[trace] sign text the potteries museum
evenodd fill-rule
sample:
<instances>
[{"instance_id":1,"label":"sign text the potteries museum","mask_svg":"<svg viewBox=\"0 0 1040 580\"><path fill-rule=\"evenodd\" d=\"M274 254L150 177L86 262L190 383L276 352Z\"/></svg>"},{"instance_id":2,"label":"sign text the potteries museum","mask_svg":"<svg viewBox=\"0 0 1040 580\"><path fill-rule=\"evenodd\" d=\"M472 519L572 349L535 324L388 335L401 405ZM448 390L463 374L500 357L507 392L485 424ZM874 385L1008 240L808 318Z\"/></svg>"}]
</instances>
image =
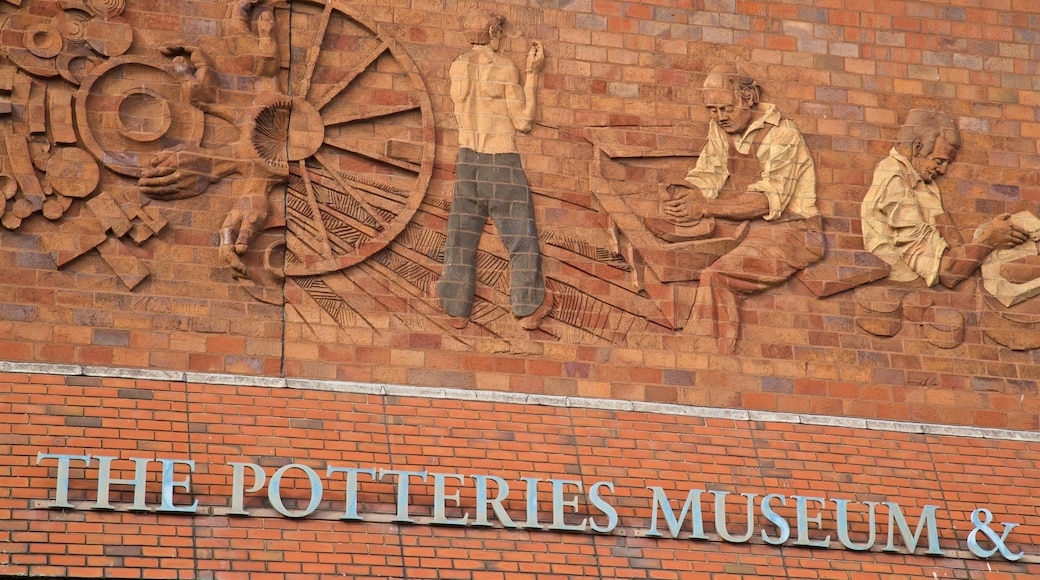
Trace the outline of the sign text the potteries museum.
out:
<instances>
[{"instance_id":1,"label":"sign text the potteries museum","mask_svg":"<svg viewBox=\"0 0 1040 580\"><path fill-rule=\"evenodd\" d=\"M231 462L224 466L232 475L232 490L224 505L207 508L207 513L247 517L270 515L271 509L286 518L329 517L346 521L384 521L425 525L488 527L604 534L625 533L648 537L796 546L861 551L869 550L952 557L940 547L940 521L954 522L940 516L940 505L924 505L916 519L895 501L858 501L802 495L740 493L692 488L673 492L654 485L628 493L615 493L615 484L607 479L589 483L579 480L526 476L511 481L499 476L329 465L321 473L308 465L293 463L272 470L250 462ZM196 467L195 460L135 458L42 453L37 455L37 465L51 464L57 470L52 499L40 505L47 508L195 514L200 512L199 501L191 497L191 479ZM982 559L998 556L1010 561L1019 560L1025 554L1007 547L1017 523L995 521L991 510L978 506L970 515L970 532L959 531L971 554ZM616 505L622 496L627 507L642 496L650 500L638 526L624 529ZM97 480L87 486L95 501L70 501L70 471L75 469ZM390 484L392 503L370 513L362 510L359 497L374 497L368 486L386 488ZM132 503L112 504L112 486L134 491ZM133 478L114 479L112 470L133 472ZM157 503L146 500L158 490Z\"/></svg>"}]
</instances>

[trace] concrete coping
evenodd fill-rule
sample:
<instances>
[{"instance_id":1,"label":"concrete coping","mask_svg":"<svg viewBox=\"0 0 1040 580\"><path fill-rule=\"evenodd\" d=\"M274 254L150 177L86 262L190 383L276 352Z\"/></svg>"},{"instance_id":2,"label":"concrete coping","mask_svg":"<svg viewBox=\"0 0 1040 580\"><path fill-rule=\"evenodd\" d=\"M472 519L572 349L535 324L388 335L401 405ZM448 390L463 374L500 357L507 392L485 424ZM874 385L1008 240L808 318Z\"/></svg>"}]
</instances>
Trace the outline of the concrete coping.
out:
<instances>
[{"instance_id":1,"label":"concrete coping","mask_svg":"<svg viewBox=\"0 0 1040 580\"><path fill-rule=\"evenodd\" d=\"M220 385L326 391L366 395L440 399L624 412L631 412L740 421L828 426L877 431L1030 442L1040 442L1040 432L846 417L690 406L673 404L476 390L370 383L171 371L144 369L0 361L0 372L5 373L96 377Z\"/></svg>"}]
</instances>

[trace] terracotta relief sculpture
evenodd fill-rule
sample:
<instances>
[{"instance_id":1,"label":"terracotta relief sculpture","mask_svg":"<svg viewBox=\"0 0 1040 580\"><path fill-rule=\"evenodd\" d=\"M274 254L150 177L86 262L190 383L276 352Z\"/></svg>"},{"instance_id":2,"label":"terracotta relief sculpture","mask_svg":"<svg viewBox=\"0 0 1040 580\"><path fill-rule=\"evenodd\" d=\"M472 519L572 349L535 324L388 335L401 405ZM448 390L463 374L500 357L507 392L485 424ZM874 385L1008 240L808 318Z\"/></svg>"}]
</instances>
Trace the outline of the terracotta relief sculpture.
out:
<instances>
[{"instance_id":1,"label":"terracotta relief sculpture","mask_svg":"<svg viewBox=\"0 0 1040 580\"><path fill-rule=\"evenodd\" d=\"M510 256L510 301L512 313L525 328L534 329L551 307L551 298L547 296L541 269L541 259L531 194L515 143L515 131L528 132L532 127L536 104L535 91L539 72L544 64L542 44L534 40L528 53L524 85L520 85L518 71L511 61L497 52L501 44L503 19L493 15L472 40L473 47L455 60L450 67L451 96L458 125L459 150L456 165L456 180L448 222L443 274L436 288L444 311L461 327L466 324L473 308L476 274L477 249L487 218L491 218Z\"/></svg>"},{"instance_id":2,"label":"terracotta relief sculpture","mask_svg":"<svg viewBox=\"0 0 1040 580\"><path fill-rule=\"evenodd\" d=\"M1010 248L996 249L985 259L981 267L983 294L983 309L978 313L980 327L987 336L999 344L1015 350L1024 350L1040 348L1040 258L1040 219L1033 213L1022 211L1010 216L1009 221L1028 234L1029 238L1026 242Z\"/></svg>"},{"instance_id":3,"label":"terracotta relief sculpture","mask_svg":"<svg viewBox=\"0 0 1040 580\"><path fill-rule=\"evenodd\" d=\"M434 150L433 109L413 63L392 39L380 37L342 2L269 2L265 0L230 0L215 33L204 26L184 26L200 34L187 38L172 37L157 47L134 46L131 26L118 21L123 4L64 7L49 1L34 1L7 19L2 30L4 55L19 67L0 66L0 119L11 128L0 142L0 191L6 196L2 224L11 230L36 211L56 221L76 198L84 198L86 210L40 236L60 268L95 248L130 289L150 273L144 261L121 245L124 237L139 245L168 225L162 214L170 202L211 192L235 198L218 228L219 257L253 296L268 302L280 302L282 276L318 276L350 267L380 251L403 230L422 201L432 170Z\"/></svg>"},{"instance_id":4,"label":"terracotta relief sculpture","mask_svg":"<svg viewBox=\"0 0 1040 580\"><path fill-rule=\"evenodd\" d=\"M733 352L739 332L741 298L780 285L799 271L823 258L824 250L820 216L816 203L816 179L813 161L797 128L772 104L759 102L760 88L753 78L739 73L731 64L714 68L704 81L704 102L711 118L708 139L694 168L689 171L685 183L666 188L668 199L663 202L663 222L674 225L663 234L674 238L711 220L720 219L746 221L749 227L742 241L702 271L687 332L716 338L719 352Z\"/></svg>"},{"instance_id":5,"label":"terracotta relief sculpture","mask_svg":"<svg viewBox=\"0 0 1040 580\"><path fill-rule=\"evenodd\" d=\"M861 213L865 247L886 262L891 268L889 279L904 282L921 278L929 287L939 283L948 288L952 288L975 272L990 253L999 248L1010 248L1026 242L1029 235L1006 214L997 216L980 226L972 242L964 243L952 221L943 209L941 195L934 181L946 172L960 145L959 132L951 118L935 111L916 109L910 112L900 131L899 140L886 159L879 163L875 170L872 184L862 204Z\"/></svg>"},{"instance_id":6,"label":"terracotta relief sculpture","mask_svg":"<svg viewBox=\"0 0 1040 580\"><path fill-rule=\"evenodd\" d=\"M944 298L913 288L922 284L928 287L939 285L952 290L982 267L986 290L1003 306L995 305L999 312L983 313L983 319L992 318L993 322L983 324L984 330L1002 344L1027 346L1025 328L1013 342L1002 337L1008 332L1000 318L1007 313L1005 309L1038 293L1036 279L1040 278L1040 265L1036 245L1038 221L1028 213L998 215L979 225L970 241L963 240L953 220L945 211L936 181L954 160L960 144L959 132L953 119L939 112L923 109L910 110L890 155L876 166L871 186L861 206L864 247L889 265L889 279L903 286L868 288L857 291L858 324L867 331L882 336L891 336L898 332L903 318L922 324L927 338L938 346L950 348L963 341L964 312L973 310L972 304L958 302L956 296Z\"/></svg>"},{"instance_id":7,"label":"terracotta relief sculpture","mask_svg":"<svg viewBox=\"0 0 1040 580\"><path fill-rule=\"evenodd\" d=\"M77 201L81 202L74 221L65 220L40 233L40 242L59 268L95 249L127 288L134 289L151 271L128 247L142 244L166 227L166 221L144 201L103 187L101 166L90 148L90 133L83 107L90 83L107 63L125 63L134 38L132 26L123 19L124 2L56 2L41 0L25 4L5 19L1 17L0 48L7 62L0 64L0 121L4 135L0 141L0 225L9 230L17 230L34 215L41 214L48 220L62 220ZM131 91L115 107L130 110L149 95L144 91ZM132 137L147 136L121 122L125 119L118 114L111 120L113 133L124 132ZM132 78L122 78L119 83L134 84Z\"/></svg>"},{"instance_id":8,"label":"terracotta relief sculpture","mask_svg":"<svg viewBox=\"0 0 1040 580\"><path fill-rule=\"evenodd\" d=\"M582 159L527 163L537 190L532 192L518 153L516 135L532 129L544 52L532 41L523 74L503 52L503 18L482 22L468 49L451 64L449 78L459 145L453 198L424 197L434 166L434 116L419 70L395 41L364 21L345 0L227 0L223 20L187 17L177 35L151 31L145 42L124 21L123 2L33 0L9 6L0 30L0 226L34 236L62 269L94 249L127 289L136 289L167 250L148 241L179 227L184 197L213 196L193 218L207 223L215 247L200 260L222 262L216 278L232 278L257 300L300 307L308 323L327 314L341 326L381 332L393 326L442 332L457 348L537 353L545 342L630 344L661 339L678 331L711 338L711 348L732 353L740 334L742 300L796 278L821 300L855 288L856 324L877 336L893 336L905 319L915 322L931 344L949 349L963 343L965 326L974 325L997 343L1016 349L1040 348L1040 221L1032 211L988 218L966 242L944 210L936 182L953 159L960 141L954 120L933 111L912 110L889 157L879 164L861 209L865 248L830 245L826 260L816 199L838 183L817 185L814 164L799 130L773 105L761 102L758 81L731 64L713 67L701 86L709 119L707 134L677 125L615 125L586 129L594 147L588 196L544 177ZM532 195L555 219L536 227ZM481 237L489 217L502 241ZM979 270L981 285L960 284ZM47 227L21 227L26 220L38 220ZM370 313L394 312L392 323Z\"/></svg>"},{"instance_id":9,"label":"terracotta relief sculpture","mask_svg":"<svg viewBox=\"0 0 1040 580\"><path fill-rule=\"evenodd\" d=\"M249 0L227 5L230 12L218 43L209 48L173 42L163 47L162 54L173 59L173 67L180 79L186 100L204 113L215 116L237 129L237 134L229 134L224 142L208 146L189 144L165 150L151 158L138 181L140 191L151 198L167 200L187 198L202 194L214 183L235 175L232 188L237 202L226 218L220 232L220 258L240 276L246 275L245 267L239 258L267 216L268 194L288 177L288 162L307 157L316 151L323 137L321 121L316 110L303 99L291 100L285 95L277 77L280 68L277 56L278 46L273 36L274 16L272 8ZM231 91L220 87L220 75L236 79ZM280 116L291 121L278 123Z\"/></svg>"},{"instance_id":10,"label":"terracotta relief sculpture","mask_svg":"<svg viewBox=\"0 0 1040 580\"><path fill-rule=\"evenodd\" d=\"M1025 212L1019 212L1008 217L1011 224L1028 235L1027 241L1010 248L994 250L983 262L981 269L985 289L1005 307L1011 307L1040 294L1040 259L1037 242L1040 241L1040 219L1035 215ZM975 237L980 237L987 234L983 225Z\"/></svg>"}]
</instances>

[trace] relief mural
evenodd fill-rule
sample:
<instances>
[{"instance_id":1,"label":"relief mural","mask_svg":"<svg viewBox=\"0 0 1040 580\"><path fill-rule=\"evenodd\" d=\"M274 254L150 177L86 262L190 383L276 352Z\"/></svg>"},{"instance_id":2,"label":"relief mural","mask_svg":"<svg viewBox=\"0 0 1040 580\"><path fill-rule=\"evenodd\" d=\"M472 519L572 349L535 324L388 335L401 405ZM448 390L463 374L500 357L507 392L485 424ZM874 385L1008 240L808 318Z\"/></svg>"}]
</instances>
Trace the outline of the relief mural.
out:
<instances>
[{"instance_id":1,"label":"relief mural","mask_svg":"<svg viewBox=\"0 0 1040 580\"><path fill-rule=\"evenodd\" d=\"M963 312L973 308L942 303L941 293L916 288L941 286L952 290L973 276L983 266L984 299L988 305L1014 306L1034 295L1040 273L1040 260L1037 256L1037 217L1025 212L997 215L977 227L970 242L964 242L952 216L945 212L936 179L945 174L960 146L960 133L953 119L935 110L911 109L888 157L878 164L861 209L864 247L888 265L888 280L900 284L857 291L857 305L866 315L856 320L863 329L880 336L891 336L899 332L902 318L924 324L934 345L948 348L961 344L965 322ZM992 339L1011 348L1037 348L1036 334L997 328L986 328ZM1010 313L998 306L1000 314Z\"/></svg>"},{"instance_id":2,"label":"relief mural","mask_svg":"<svg viewBox=\"0 0 1040 580\"><path fill-rule=\"evenodd\" d=\"M465 347L536 353L545 341L639 346L646 336L703 336L711 352L733 353L740 341L742 304L749 297L800 284L819 300L851 295L858 328L874 336L893 337L911 324L938 349L959 346L972 325L1003 346L1018 350L1040 348L1040 221L1033 211L993 216L963 240L956 217L945 212L938 185L961 144L956 120L938 111L911 109L888 158L879 161L862 203L863 248L834 247L818 205L814 155L793 120L763 98L761 82L733 61L707 66L696 107L707 113L706 135L689 135L670 127L620 126L573 128L592 145L587 178L589 205L565 201L570 192L532 191L515 138L536 124L540 74L548 57L539 41L530 41L523 75L503 46L505 19L493 15L470 29L471 49L457 53L444 79L425 78L401 45L343 1L232 0L218 25L188 38L136 36L119 2L28 0L7 8L0 36L4 59L0 64L0 188L5 200L0 224L18 235L36 235L59 269L75 269L77 258L95 250L129 291L151 276L155 266L137 250L159 236L174 236L179 203L220 190L233 200L216 234L221 268L256 300L304 312L295 301L306 300L344 328L383 329L372 311L396 312L404 326L441 331ZM435 171L437 132L452 133L458 154L442 179L454 188L450 198L426 194ZM544 198L584 216L583 227L563 227L537 211ZM426 82L449 85L453 116L435 117Z\"/></svg>"},{"instance_id":3,"label":"relief mural","mask_svg":"<svg viewBox=\"0 0 1040 580\"><path fill-rule=\"evenodd\" d=\"M199 196L224 181L237 201L219 230L220 258L258 300L281 302L281 278L291 276L324 297L322 275L352 267L380 251L405 228L422 200L432 172L434 126L429 98L413 63L392 39L381 37L359 19L346 3L230 1L219 30L188 42L178 39L131 51L131 25L119 21L121 5L102 13L90 7L34 0L10 16L2 28L4 53L18 68L7 66L2 77L9 80L6 112L12 120L3 155L3 188L7 201L2 223L8 229L18 229L23 219L40 210L50 220L60 219L75 198L88 198L86 210L74 219L60 222L42 237L59 268L95 247L131 290L150 273L147 264L120 250L118 240L127 236L139 245L166 226L162 211L173 204L152 204ZM98 187L100 167L137 182L136 192ZM260 256L248 264L243 261L248 248ZM298 55L300 62L288 68L289 54ZM275 235L256 236L264 229Z\"/></svg>"}]
</instances>

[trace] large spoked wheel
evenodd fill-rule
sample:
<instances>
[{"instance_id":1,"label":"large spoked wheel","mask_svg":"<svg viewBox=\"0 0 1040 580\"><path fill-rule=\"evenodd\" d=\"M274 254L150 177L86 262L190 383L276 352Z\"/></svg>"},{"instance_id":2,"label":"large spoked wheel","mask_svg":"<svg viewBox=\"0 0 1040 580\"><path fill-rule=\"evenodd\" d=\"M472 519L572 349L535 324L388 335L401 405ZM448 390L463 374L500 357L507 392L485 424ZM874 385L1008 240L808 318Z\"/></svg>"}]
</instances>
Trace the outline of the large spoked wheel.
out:
<instances>
[{"instance_id":1,"label":"large spoked wheel","mask_svg":"<svg viewBox=\"0 0 1040 580\"><path fill-rule=\"evenodd\" d=\"M302 127L290 118L291 134L286 152L289 170L286 204L285 274L289 276L318 275L351 267L384 248L403 230L421 203L427 189L434 161L434 123L430 99L414 64L392 39L383 37L365 23L341 0L326 3L297 0L275 12L283 38L277 39L292 57L285 86L294 103L291 111L309 111Z\"/></svg>"}]
</instances>

